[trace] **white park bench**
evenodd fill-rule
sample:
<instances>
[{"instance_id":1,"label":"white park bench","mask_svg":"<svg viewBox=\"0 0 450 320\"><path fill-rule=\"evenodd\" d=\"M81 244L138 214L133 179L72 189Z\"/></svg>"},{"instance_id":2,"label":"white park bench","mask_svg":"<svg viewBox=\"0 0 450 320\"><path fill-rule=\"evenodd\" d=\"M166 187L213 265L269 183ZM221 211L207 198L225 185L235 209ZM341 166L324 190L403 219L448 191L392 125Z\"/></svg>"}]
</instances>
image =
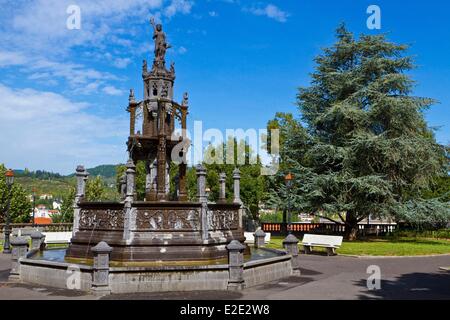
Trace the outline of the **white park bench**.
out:
<instances>
[{"instance_id":1,"label":"white park bench","mask_svg":"<svg viewBox=\"0 0 450 320\"><path fill-rule=\"evenodd\" d=\"M322 247L326 248L328 255L334 255L336 254L335 250L339 248L342 244L343 237L341 236L316 235L316 234L305 234L303 238L302 243L304 250L306 254L311 253L313 247Z\"/></svg>"},{"instance_id":2,"label":"white park bench","mask_svg":"<svg viewBox=\"0 0 450 320\"><path fill-rule=\"evenodd\" d=\"M45 243L48 244L69 244L72 236L72 232L42 232L45 236Z\"/></svg>"}]
</instances>

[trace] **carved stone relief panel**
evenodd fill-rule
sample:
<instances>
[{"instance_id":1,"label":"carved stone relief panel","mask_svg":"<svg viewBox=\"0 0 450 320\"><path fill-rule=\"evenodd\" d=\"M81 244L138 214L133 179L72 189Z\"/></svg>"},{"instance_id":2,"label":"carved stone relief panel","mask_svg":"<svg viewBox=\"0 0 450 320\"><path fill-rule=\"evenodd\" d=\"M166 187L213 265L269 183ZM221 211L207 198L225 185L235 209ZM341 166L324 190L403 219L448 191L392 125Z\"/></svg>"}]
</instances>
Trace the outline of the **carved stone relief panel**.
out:
<instances>
[{"instance_id":1,"label":"carved stone relief panel","mask_svg":"<svg viewBox=\"0 0 450 320\"><path fill-rule=\"evenodd\" d=\"M139 230L155 230L153 231L162 230L200 230L200 209L174 209L170 208L152 209L138 208L136 214L136 228Z\"/></svg>"},{"instance_id":2,"label":"carved stone relief panel","mask_svg":"<svg viewBox=\"0 0 450 320\"><path fill-rule=\"evenodd\" d=\"M122 209L81 209L80 214L80 229L99 230L123 230L124 226L124 213Z\"/></svg>"},{"instance_id":3,"label":"carved stone relief panel","mask_svg":"<svg viewBox=\"0 0 450 320\"><path fill-rule=\"evenodd\" d=\"M237 229L239 225L239 215L238 210L208 210L208 218L209 230L224 230Z\"/></svg>"}]
</instances>

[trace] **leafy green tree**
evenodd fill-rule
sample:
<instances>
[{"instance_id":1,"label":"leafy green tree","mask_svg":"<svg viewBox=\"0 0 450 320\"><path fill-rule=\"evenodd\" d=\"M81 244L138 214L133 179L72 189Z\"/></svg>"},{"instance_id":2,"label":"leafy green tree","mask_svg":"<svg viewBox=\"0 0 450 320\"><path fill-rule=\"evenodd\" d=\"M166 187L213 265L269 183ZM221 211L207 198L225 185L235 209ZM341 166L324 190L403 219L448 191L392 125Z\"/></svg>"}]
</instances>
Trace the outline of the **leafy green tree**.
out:
<instances>
[{"instance_id":1,"label":"leafy green tree","mask_svg":"<svg viewBox=\"0 0 450 320\"><path fill-rule=\"evenodd\" d=\"M51 216L53 224L54 223L68 223L73 222L73 213L74 215L73 209L76 193L76 188L72 187L62 195L62 202L60 212L60 214L54 215Z\"/></svg>"},{"instance_id":2,"label":"leafy green tree","mask_svg":"<svg viewBox=\"0 0 450 320\"><path fill-rule=\"evenodd\" d=\"M450 174L449 176L450 168L450 145L445 145L445 153L442 160L445 165L445 168L441 174L433 178L430 183L428 188L423 191L422 195L424 199L435 199L441 202L446 203L450 203Z\"/></svg>"},{"instance_id":3,"label":"leafy green tree","mask_svg":"<svg viewBox=\"0 0 450 320\"><path fill-rule=\"evenodd\" d=\"M442 202L446 202L446 203L450 202L450 177L447 173L447 175L440 176L434 179L429 188L425 190L424 189L423 196L426 199L437 199Z\"/></svg>"},{"instance_id":4,"label":"leafy green tree","mask_svg":"<svg viewBox=\"0 0 450 320\"><path fill-rule=\"evenodd\" d=\"M93 179L88 179L87 183L86 184L86 201L101 201L106 199L107 195L106 185L101 177L102 176L98 176Z\"/></svg>"},{"instance_id":5,"label":"leafy green tree","mask_svg":"<svg viewBox=\"0 0 450 320\"><path fill-rule=\"evenodd\" d=\"M207 170L207 185L211 190L209 199L212 201L217 201L219 197L219 176L222 171L226 174L226 196L228 201L231 202L233 198L233 172L236 167L239 168L241 177L240 186L240 193L241 199L244 205L249 211L254 219L258 219L259 206L260 202L265 198L266 184L265 176L261 176L261 170L262 166L259 158L255 156L249 145L244 141L237 142L235 139L229 138L226 143L222 143L217 146L208 145L205 154L204 164ZM228 146L234 146L228 150L233 150L234 164L226 164ZM240 155L240 150L244 150L243 159L243 164L237 160ZM218 163L211 163L213 158L218 160L217 156L224 158ZM195 181L187 184L191 188ZM195 169L193 175L195 175Z\"/></svg>"},{"instance_id":6,"label":"leafy green tree","mask_svg":"<svg viewBox=\"0 0 450 320\"><path fill-rule=\"evenodd\" d=\"M146 171L145 166L145 162L143 161L138 161L136 165L136 167L135 186L138 200L143 200L145 197ZM116 166L116 185L118 193L120 193L120 180L122 176L126 173L126 166L124 165L120 165Z\"/></svg>"},{"instance_id":7,"label":"leafy green tree","mask_svg":"<svg viewBox=\"0 0 450 320\"><path fill-rule=\"evenodd\" d=\"M279 202L283 202L288 194L292 198L297 208L337 222L332 216L337 215L346 226L346 238L355 239L357 231L357 224L369 215L380 217L390 215L400 218L424 216L424 206L438 210L441 218L450 216L449 207L435 202L421 199L421 193L428 185L430 180L444 170L443 147L437 144L423 117L423 111L435 102L431 99L412 96L413 82L406 73L413 68L412 57L405 56L406 46L388 42L384 35L362 35L358 40L343 25L337 29L337 42L316 58L317 67L312 76L312 86L298 89L298 104L306 130L294 130L288 128L282 152L285 169L294 172L295 182L290 193L282 182L282 171L276 181Z\"/></svg>"},{"instance_id":8,"label":"leafy green tree","mask_svg":"<svg viewBox=\"0 0 450 320\"><path fill-rule=\"evenodd\" d=\"M30 214L32 210L31 202L27 199L27 195L24 189L18 183L14 183L11 189L11 193L8 192L8 188L6 184L5 177L6 169L4 165L0 163L0 220L3 224L6 220L6 216L7 200L10 195L11 198L9 211L10 217L10 221L13 223L26 223L30 222L31 218Z\"/></svg>"}]
</instances>

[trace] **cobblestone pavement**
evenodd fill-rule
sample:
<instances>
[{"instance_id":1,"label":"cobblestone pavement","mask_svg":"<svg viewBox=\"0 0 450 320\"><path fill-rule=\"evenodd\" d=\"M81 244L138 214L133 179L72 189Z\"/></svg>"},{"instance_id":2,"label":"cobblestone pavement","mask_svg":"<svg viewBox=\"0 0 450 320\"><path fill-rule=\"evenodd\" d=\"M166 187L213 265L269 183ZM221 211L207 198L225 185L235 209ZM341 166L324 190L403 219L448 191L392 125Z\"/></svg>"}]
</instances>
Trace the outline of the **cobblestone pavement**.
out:
<instances>
[{"instance_id":1,"label":"cobblestone pavement","mask_svg":"<svg viewBox=\"0 0 450 320\"><path fill-rule=\"evenodd\" d=\"M301 255L302 276L298 277L292 277L257 286L238 292L226 292L210 291L133 294L125 294L105 296L101 299L170 299L193 300L224 299L250 299L261 300L268 299L272 300L283 299L450 299L450 272L438 268L450 266L450 255L427 257L371 258L361 258L342 256ZM8 277L10 265L10 255L0 254L0 299L99 299L96 297L82 292L44 287L36 285L9 282ZM379 266L381 273L381 289L368 291L367 286L367 279L371 274L367 274L367 268L372 265Z\"/></svg>"}]
</instances>

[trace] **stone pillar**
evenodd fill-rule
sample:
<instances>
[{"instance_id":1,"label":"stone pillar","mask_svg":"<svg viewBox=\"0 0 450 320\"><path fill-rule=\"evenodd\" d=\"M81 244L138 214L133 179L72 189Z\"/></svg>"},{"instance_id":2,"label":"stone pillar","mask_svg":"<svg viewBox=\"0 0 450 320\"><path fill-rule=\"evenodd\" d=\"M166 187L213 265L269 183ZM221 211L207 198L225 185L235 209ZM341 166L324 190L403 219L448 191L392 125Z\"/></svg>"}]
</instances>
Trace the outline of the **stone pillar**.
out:
<instances>
[{"instance_id":1,"label":"stone pillar","mask_svg":"<svg viewBox=\"0 0 450 320\"><path fill-rule=\"evenodd\" d=\"M120 193L121 201L124 201L126 197L126 174L123 174L120 179Z\"/></svg>"},{"instance_id":2,"label":"stone pillar","mask_svg":"<svg viewBox=\"0 0 450 320\"><path fill-rule=\"evenodd\" d=\"M179 165L179 201L187 201L186 181L187 161L186 157L189 146L189 141L187 138L186 129L187 131L187 124L186 124L188 105L187 94L185 92L183 102L181 108L181 123L182 131L183 153L183 161Z\"/></svg>"},{"instance_id":3,"label":"stone pillar","mask_svg":"<svg viewBox=\"0 0 450 320\"><path fill-rule=\"evenodd\" d=\"M237 167L233 172L234 188L234 197L233 202L241 205L240 209L239 210L239 219L238 217L239 224L239 228L242 229L243 227L243 223L244 209L243 204L240 198L240 171Z\"/></svg>"},{"instance_id":4,"label":"stone pillar","mask_svg":"<svg viewBox=\"0 0 450 320\"><path fill-rule=\"evenodd\" d=\"M242 204L242 202L240 198L240 170L237 168L236 167L234 171L233 171L234 189L234 197L233 202L236 203Z\"/></svg>"},{"instance_id":5,"label":"stone pillar","mask_svg":"<svg viewBox=\"0 0 450 320\"><path fill-rule=\"evenodd\" d=\"M134 163L132 159L127 160L126 169L126 181L127 185L126 194L126 200L131 201L132 201L134 197L135 187L135 172L136 174L135 168L136 168Z\"/></svg>"},{"instance_id":6,"label":"stone pillar","mask_svg":"<svg viewBox=\"0 0 450 320\"><path fill-rule=\"evenodd\" d=\"M180 164L179 165L179 186L178 191L179 189L179 193L178 197L179 201L187 201L186 182L186 163L182 163Z\"/></svg>"},{"instance_id":7,"label":"stone pillar","mask_svg":"<svg viewBox=\"0 0 450 320\"><path fill-rule=\"evenodd\" d=\"M299 253L298 248L298 244L299 240L292 234L289 234L283 241L283 246L287 252L289 254L292 256L291 261L293 271L293 275L300 275L300 266L298 254Z\"/></svg>"},{"instance_id":8,"label":"stone pillar","mask_svg":"<svg viewBox=\"0 0 450 320\"><path fill-rule=\"evenodd\" d=\"M226 201L226 184L225 186L226 178L226 174L222 172L221 174L220 172L219 179L220 189L219 198L218 202L221 203L225 203Z\"/></svg>"},{"instance_id":9,"label":"stone pillar","mask_svg":"<svg viewBox=\"0 0 450 320\"><path fill-rule=\"evenodd\" d=\"M160 135L159 138L159 142L157 160L157 200L166 200L166 144L165 135Z\"/></svg>"},{"instance_id":10,"label":"stone pillar","mask_svg":"<svg viewBox=\"0 0 450 320\"><path fill-rule=\"evenodd\" d=\"M75 175L76 175L77 186L76 190L76 194L73 206L74 210L74 218L72 235L76 235L75 234L79 229L80 210L79 203L84 200L85 194L86 182L89 174L84 167L85 166L80 165L78 166L77 166Z\"/></svg>"},{"instance_id":11,"label":"stone pillar","mask_svg":"<svg viewBox=\"0 0 450 320\"><path fill-rule=\"evenodd\" d=\"M229 267L229 271L228 290L242 290L245 286L245 282L243 277L244 269L244 253L245 246L238 241L233 239L227 246L228 251L229 255L229 262L228 260Z\"/></svg>"},{"instance_id":12,"label":"stone pillar","mask_svg":"<svg viewBox=\"0 0 450 320\"><path fill-rule=\"evenodd\" d=\"M145 199L148 201L156 201L157 199L157 159L152 160L149 167L150 173L150 192L148 198Z\"/></svg>"},{"instance_id":13,"label":"stone pillar","mask_svg":"<svg viewBox=\"0 0 450 320\"><path fill-rule=\"evenodd\" d=\"M130 113L130 136L134 136L135 134L135 127L136 109L137 103L136 103L134 95L134 90L132 89L130 89L129 100L129 105L128 110Z\"/></svg>"},{"instance_id":14,"label":"stone pillar","mask_svg":"<svg viewBox=\"0 0 450 320\"><path fill-rule=\"evenodd\" d=\"M11 240L11 244L13 248L12 251L12 267L10 273L9 279L12 280L20 280L20 259L24 257L26 257L28 250L28 242L26 238L24 237L13 237Z\"/></svg>"},{"instance_id":15,"label":"stone pillar","mask_svg":"<svg viewBox=\"0 0 450 320\"><path fill-rule=\"evenodd\" d=\"M206 170L203 165L199 164L196 168L197 182L197 197L198 201L203 203L207 201L206 192Z\"/></svg>"},{"instance_id":16,"label":"stone pillar","mask_svg":"<svg viewBox=\"0 0 450 320\"><path fill-rule=\"evenodd\" d=\"M93 277L92 286L91 290L97 295L106 295L111 293L111 290L109 286L109 265L110 253L112 252L112 248L105 242L101 240L95 247L91 248L94 256L93 271Z\"/></svg>"},{"instance_id":17,"label":"stone pillar","mask_svg":"<svg viewBox=\"0 0 450 320\"><path fill-rule=\"evenodd\" d=\"M45 236L39 231L34 231L30 234L31 240L31 246L30 250L43 250L45 246L45 241L44 243Z\"/></svg>"},{"instance_id":18,"label":"stone pillar","mask_svg":"<svg viewBox=\"0 0 450 320\"><path fill-rule=\"evenodd\" d=\"M136 172L135 169L135 165L132 159L128 159L126 166L126 195L124 203L124 228L123 239L129 239L130 235L131 224L132 214L132 204L134 200L135 188L135 176Z\"/></svg>"},{"instance_id":19,"label":"stone pillar","mask_svg":"<svg viewBox=\"0 0 450 320\"><path fill-rule=\"evenodd\" d=\"M148 159L145 163L146 174L145 187L145 199L146 201L150 201L151 197L150 192L151 194L152 186L152 163Z\"/></svg>"},{"instance_id":20,"label":"stone pillar","mask_svg":"<svg viewBox=\"0 0 450 320\"><path fill-rule=\"evenodd\" d=\"M254 244L255 248L263 247L265 244L265 239L266 233L260 228L258 228L254 234Z\"/></svg>"},{"instance_id":21,"label":"stone pillar","mask_svg":"<svg viewBox=\"0 0 450 320\"><path fill-rule=\"evenodd\" d=\"M164 103L158 103L158 119L159 123L158 130L157 168L157 200L167 200L166 185L166 169L167 171L166 160L167 155L166 151L167 149L166 142L166 109Z\"/></svg>"},{"instance_id":22,"label":"stone pillar","mask_svg":"<svg viewBox=\"0 0 450 320\"><path fill-rule=\"evenodd\" d=\"M170 188L170 164L171 160L170 157L167 157L166 160L166 167L165 176L166 176L165 180L165 184L166 200L169 200Z\"/></svg>"},{"instance_id":23,"label":"stone pillar","mask_svg":"<svg viewBox=\"0 0 450 320\"><path fill-rule=\"evenodd\" d=\"M202 240L208 240L208 232L209 228L208 223L208 210L207 206L206 185L206 170L203 165L199 164L196 168L197 180L197 196L198 202L202 203L201 212L201 218Z\"/></svg>"}]
</instances>

